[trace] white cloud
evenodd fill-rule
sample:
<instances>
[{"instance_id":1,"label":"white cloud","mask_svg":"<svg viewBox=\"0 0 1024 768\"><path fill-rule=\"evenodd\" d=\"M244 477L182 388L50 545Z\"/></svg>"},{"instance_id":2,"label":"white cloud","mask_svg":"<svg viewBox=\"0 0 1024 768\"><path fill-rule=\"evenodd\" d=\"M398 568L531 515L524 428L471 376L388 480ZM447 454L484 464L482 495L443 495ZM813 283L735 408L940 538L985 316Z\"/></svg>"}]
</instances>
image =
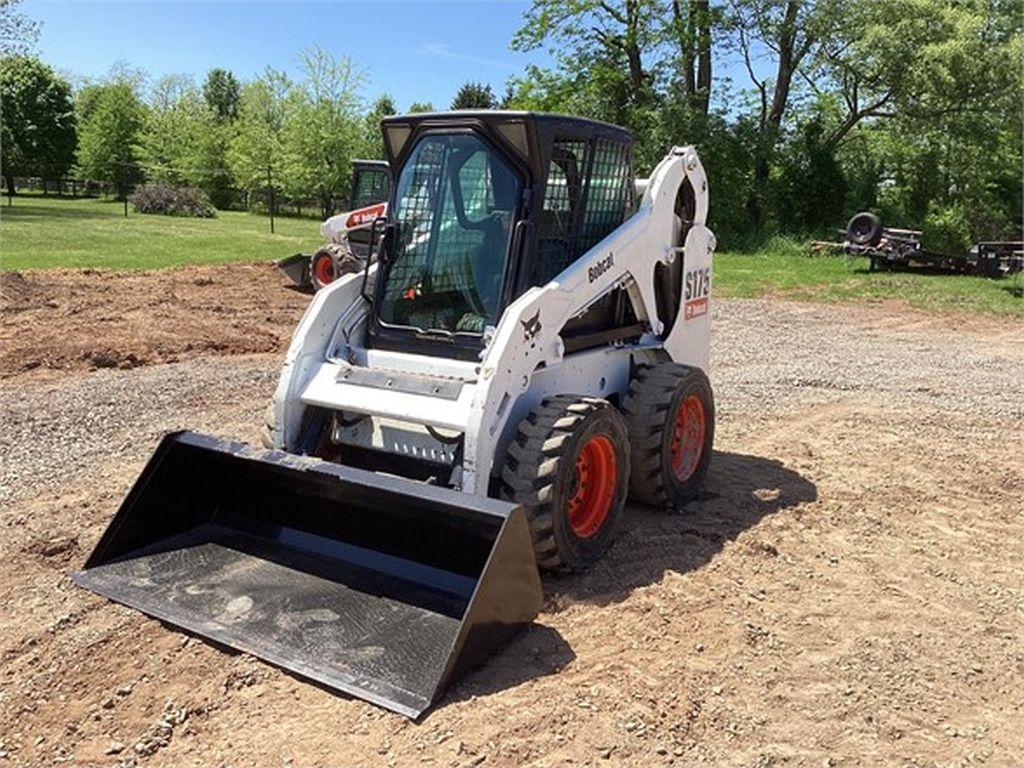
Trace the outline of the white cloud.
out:
<instances>
[{"instance_id":1,"label":"white cloud","mask_svg":"<svg viewBox=\"0 0 1024 768\"><path fill-rule=\"evenodd\" d=\"M510 62L484 58L461 53L450 49L446 43L430 42L423 42L416 51L416 56L439 58L443 58L475 64L503 70L514 70L517 66Z\"/></svg>"}]
</instances>

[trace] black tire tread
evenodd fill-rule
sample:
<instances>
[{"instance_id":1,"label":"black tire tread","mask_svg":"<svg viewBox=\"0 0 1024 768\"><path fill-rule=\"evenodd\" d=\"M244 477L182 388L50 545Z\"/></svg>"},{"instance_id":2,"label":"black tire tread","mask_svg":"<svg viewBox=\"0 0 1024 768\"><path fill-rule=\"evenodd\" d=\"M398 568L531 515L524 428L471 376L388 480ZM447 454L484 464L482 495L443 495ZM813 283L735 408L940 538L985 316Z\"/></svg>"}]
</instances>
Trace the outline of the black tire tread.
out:
<instances>
[{"instance_id":1,"label":"black tire tread","mask_svg":"<svg viewBox=\"0 0 1024 768\"><path fill-rule=\"evenodd\" d=\"M572 395L559 395L546 399L521 422L502 471L503 493L506 499L522 504L527 516L538 564L543 570L566 571L571 569L559 554L554 533L551 504L563 450L578 425L590 414L599 408L610 407L606 400Z\"/></svg>"},{"instance_id":2,"label":"black tire tread","mask_svg":"<svg viewBox=\"0 0 1024 768\"><path fill-rule=\"evenodd\" d=\"M660 362L653 364L640 364L635 370L622 409L627 423L631 454L630 494L633 499L656 507L669 507L674 504L664 483L662 460L662 442L668 414L681 380L699 370L683 364L671 362Z\"/></svg>"},{"instance_id":3,"label":"black tire tread","mask_svg":"<svg viewBox=\"0 0 1024 768\"><path fill-rule=\"evenodd\" d=\"M680 377L688 372L687 366L675 363L661 363L653 365L640 365L636 369L623 404L623 410L629 431L631 454L630 494L633 499L655 506L667 506L669 498L660 480L662 431Z\"/></svg>"},{"instance_id":4,"label":"black tire tread","mask_svg":"<svg viewBox=\"0 0 1024 768\"><path fill-rule=\"evenodd\" d=\"M335 270L335 280L346 274L358 271L361 267L359 260L353 255L348 247L337 243L326 243L317 250L310 259L310 278L316 290L323 288L314 278L314 263L321 255L325 254L334 260Z\"/></svg>"}]
</instances>

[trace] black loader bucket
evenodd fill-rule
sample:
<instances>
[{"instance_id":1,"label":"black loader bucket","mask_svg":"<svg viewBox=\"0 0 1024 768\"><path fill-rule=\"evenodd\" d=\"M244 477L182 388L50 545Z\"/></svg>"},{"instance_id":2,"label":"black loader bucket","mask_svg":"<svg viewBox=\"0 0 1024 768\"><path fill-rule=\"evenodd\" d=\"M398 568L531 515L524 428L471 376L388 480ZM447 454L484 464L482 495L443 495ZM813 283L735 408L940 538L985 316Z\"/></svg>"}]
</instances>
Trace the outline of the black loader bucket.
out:
<instances>
[{"instance_id":1,"label":"black loader bucket","mask_svg":"<svg viewBox=\"0 0 1024 768\"><path fill-rule=\"evenodd\" d=\"M311 283L310 270L311 258L308 254L297 253L290 256L275 260L271 263L285 273L294 284L300 287L308 287Z\"/></svg>"},{"instance_id":2,"label":"black loader bucket","mask_svg":"<svg viewBox=\"0 0 1024 768\"><path fill-rule=\"evenodd\" d=\"M457 673L481 661L536 616L543 598L526 518L518 506L420 483L185 432L166 435L75 581L90 590L199 635L252 654L315 681L414 718L429 707Z\"/></svg>"}]
</instances>

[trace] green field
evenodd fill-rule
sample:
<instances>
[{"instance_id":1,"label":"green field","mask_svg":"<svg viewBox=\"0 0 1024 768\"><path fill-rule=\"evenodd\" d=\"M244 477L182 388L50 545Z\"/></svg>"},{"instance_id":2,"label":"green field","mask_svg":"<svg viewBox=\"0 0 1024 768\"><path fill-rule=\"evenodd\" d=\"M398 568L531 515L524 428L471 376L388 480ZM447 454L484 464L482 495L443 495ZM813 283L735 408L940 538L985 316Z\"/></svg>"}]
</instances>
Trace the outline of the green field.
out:
<instances>
[{"instance_id":1,"label":"green field","mask_svg":"<svg viewBox=\"0 0 1024 768\"><path fill-rule=\"evenodd\" d=\"M277 218L276 234L270 235L268 217L238 212L221 212L212 220L136 214L130 210L126 219L121 204L111 201L73 200L23 196L15 198L13 206L0 208L0 263L3 269L78 267L130 269L160 268L185 264L275 259L298 251L311 252L321 243L317 222L309 219ZM790 240L778 238L752 253L720 252L715 256L714 277L716 295L734 297L776 296L798 300L831 301L872 301L895 299L923 309L1024 315L1021 275L998 281L964 276L902 272L868 272L866 259L810 254L807 249Z\"/></svg>"},{"instance_id":2,"label":"green field","mask_svg":"<svg viewBox=\"0 0 1024 768\"><path fill-rule=\"evenodd\" d=\"M813 254L803 245L781 238L776 238L754 253L716 253L714 265L714 282L718 296L743 297L778 296L796 300L831 301L866 301L897 300L922 309L941 312L960 311L1024 316L1024 300L1020 297L1024 283L1021 273L999 280L952 274L929 273L918 271L870 272L868 259L838 255Z\"/></svg>"},{"instance_id":3,"label":"green field","mask_svg":"<svg viewBox=\"0 0 1024 768\"><path fill-rule=\"evenodd\" d=\"M270 234L268 217L239 212L220 211L215 219L204 219L137 214L130 207L127 219L123 214L123 203L84 199L74 200L33 196L16 196L10 208L5 197L0 210L0 257L3 269L79 267L129 269L148 269L190 264L207 264L243 260L269 260L301 251L310 252L321 243L318 222L312 219L276 218L274 234Z\"/></svg>"}]
</instances>

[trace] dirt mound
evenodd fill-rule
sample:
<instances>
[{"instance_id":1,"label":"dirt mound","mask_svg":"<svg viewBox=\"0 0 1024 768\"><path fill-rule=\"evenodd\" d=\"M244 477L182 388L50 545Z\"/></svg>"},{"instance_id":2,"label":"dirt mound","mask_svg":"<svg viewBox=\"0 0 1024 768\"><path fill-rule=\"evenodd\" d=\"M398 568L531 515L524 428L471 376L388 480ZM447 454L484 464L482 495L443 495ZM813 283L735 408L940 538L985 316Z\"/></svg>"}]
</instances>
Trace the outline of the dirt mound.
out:
<instances>
[{"instance_id":1,"label":"dirt mound","mask_svg":"<svg viewBox=\"0 0 1024 768\"><path fill-rule=\"evenodd\" d=\"M16 312L42 302L44 293L38 284L28 279L22 274L16 271L0 272L0 305L4 312Z\"/></svg>"},{"instance_id":2,"label":"dirt mound","mask_svg":"<svg viewBox=\"0 0 1024 768\"><path fill-rule=\"evenodd\" d=\"M4 351L2 374L5 378L31 369L86 370L100 368L131 368L148 364L169 362L201 354L235 354L283 351L310 295L287 288L287 279L270 264L234 264L151 271L117 272L88 269L9 272L0 274L3 311L0 321L0 343Z\"/></svg>"}]
</instances>

